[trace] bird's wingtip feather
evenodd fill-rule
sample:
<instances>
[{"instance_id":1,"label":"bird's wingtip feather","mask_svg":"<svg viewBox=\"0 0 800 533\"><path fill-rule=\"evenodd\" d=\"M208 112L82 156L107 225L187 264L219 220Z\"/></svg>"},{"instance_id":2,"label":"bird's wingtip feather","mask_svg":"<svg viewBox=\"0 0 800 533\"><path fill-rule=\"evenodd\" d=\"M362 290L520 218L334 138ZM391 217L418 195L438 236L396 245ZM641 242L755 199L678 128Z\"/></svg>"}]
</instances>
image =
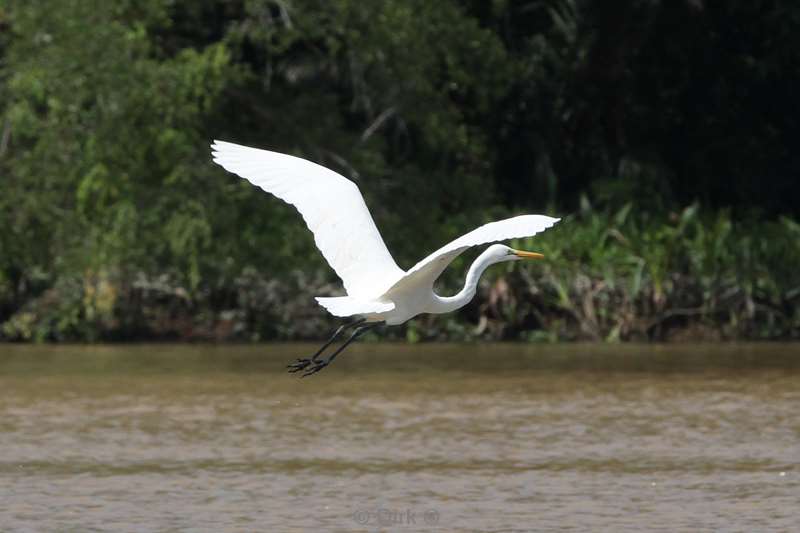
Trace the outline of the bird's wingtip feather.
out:
<instances>
[{"instance_id":1,"label":"bird's wingtip feather","mask_svg":"<svg viewBox=\"0 0 800 533\"><path fill-rule=\"evenodd\" d=\"M245 148L230 142L224 141L218 139L214 139L211 144L212 149L218 150L227 149L238 147L241 148Z\"/></svg>"}]
</instances>

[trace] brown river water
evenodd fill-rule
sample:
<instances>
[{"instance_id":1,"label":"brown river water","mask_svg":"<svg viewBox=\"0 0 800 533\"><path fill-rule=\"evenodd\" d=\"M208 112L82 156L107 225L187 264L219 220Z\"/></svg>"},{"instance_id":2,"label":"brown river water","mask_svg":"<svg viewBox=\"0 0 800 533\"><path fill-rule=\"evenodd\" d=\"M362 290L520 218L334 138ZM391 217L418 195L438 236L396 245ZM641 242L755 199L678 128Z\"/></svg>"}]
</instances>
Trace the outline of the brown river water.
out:
<instances>
[{"instance_id":1,"label":"brown river water","mask_svg":"<svg viewBox=\"0 0 800 533\"><path fill-rule=\"evenodd\" d=\"M355 346L320 374L302 380L283 372L285 363L314 349L309 345L214 346L200 345L74 346L0 346L0 531L599 531L800 531L800 345L518 345L514 344L412 345L365 343Z\"/></svg>"}]
</instances>

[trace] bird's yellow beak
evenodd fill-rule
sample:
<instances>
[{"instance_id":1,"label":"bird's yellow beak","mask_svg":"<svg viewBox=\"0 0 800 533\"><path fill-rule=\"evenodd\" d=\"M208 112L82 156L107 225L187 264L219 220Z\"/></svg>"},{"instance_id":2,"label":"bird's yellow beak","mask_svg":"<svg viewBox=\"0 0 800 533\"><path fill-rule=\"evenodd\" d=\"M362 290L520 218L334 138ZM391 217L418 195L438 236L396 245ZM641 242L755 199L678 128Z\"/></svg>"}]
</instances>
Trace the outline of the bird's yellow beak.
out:
<instances>
[{"instance_id":1,"label":"bird's yellow beak","mask_svg":"<svg viewBox=\"0 0 800 533\"><path fill-rule=\"evenodd\" d=\"M523 251L517 250L513 250L513 253L517 256L521 258L528 259L544 259L544 255L539 253L533 252Z\"/></svg>"}]
</instances>

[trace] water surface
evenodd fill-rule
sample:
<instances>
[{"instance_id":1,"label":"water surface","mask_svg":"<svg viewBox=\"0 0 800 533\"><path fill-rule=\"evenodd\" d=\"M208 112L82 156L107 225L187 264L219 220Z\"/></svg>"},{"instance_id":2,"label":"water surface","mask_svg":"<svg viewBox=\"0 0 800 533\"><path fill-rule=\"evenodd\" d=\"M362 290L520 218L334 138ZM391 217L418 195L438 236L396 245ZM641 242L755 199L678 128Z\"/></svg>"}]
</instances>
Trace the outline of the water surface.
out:
<instances>
[{"instance_id":1,"label":"water surface","mask_svg":"<svg viewBox=\"0 0 800 533\"><path fill-rule=\"evenodd\" d=\"M301 380L282 371L287 361L314 348L308 345L233 346L0 346L0 529L56 531L376 531L452 531L611 530L794 530L800 522L800 347L792 345L622 346L572 345L396 345L359 344L318 375Z\"/></svg>"}]
</instances>

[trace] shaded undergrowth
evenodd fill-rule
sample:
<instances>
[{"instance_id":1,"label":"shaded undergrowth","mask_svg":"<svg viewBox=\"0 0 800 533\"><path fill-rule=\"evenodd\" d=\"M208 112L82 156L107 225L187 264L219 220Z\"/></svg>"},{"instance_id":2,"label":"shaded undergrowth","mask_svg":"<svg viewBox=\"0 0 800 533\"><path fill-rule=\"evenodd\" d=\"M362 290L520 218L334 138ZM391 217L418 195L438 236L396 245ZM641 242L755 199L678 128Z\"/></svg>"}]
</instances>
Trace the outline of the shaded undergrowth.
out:
<instances>
[{"instance_id":1,"label":"shaded undergrowth","mask_svg":"<svg viewBox=\"0 0 800 533\"><path fill-rule=\"evenodd\" d=\"M635 212L629 204L616 211L597 211L585 202L581 210L541 236L512 243L516 247L544 252L546 261L533 263L518 262L493 267L485 275L475 300L461 312L442 317L423 316L400 328L390 328L388 335L413 340L465 340L475 338L539 341L584 340L626 341L633 340L795 339L800 333L800 224L786 217L765 223L739 220L728 211L704 212L695 204L679 212L657 216ZM168 275L154 276L106 271L59 277L24 301L13 302L14 289L7 283L0 290L4 311L0 336L5 340L27 341L202 340L240 341L314 339L323 337L335 323L313 300L314 295L336 294L340 289L327 272L308 273L295 271L278 278L250 269L231 280L203 280L194 291L180 285ZM436 287L444 294L457 291L469 258L460 258Z\"/></svg>"}]
</instances>

